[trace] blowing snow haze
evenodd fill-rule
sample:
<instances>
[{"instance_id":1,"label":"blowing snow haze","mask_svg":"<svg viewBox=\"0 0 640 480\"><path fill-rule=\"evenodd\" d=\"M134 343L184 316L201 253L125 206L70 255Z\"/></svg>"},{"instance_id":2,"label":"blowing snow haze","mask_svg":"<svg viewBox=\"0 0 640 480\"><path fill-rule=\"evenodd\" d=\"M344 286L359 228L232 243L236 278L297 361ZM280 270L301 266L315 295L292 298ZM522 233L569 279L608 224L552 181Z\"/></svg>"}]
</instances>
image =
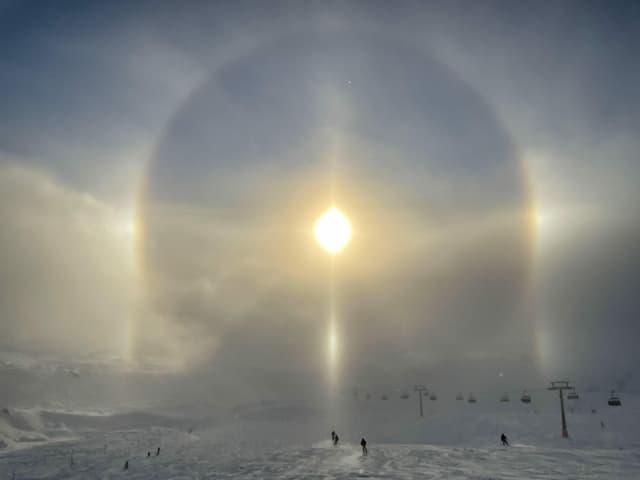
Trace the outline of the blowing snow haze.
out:
<instances>
[{"instance_id":1,"label":"blowing snow haze","mask_svg":"<svg viewBox=\"0 0 640 480\"><path fill-rule=\"evenodd\" d=\"M66 382L75 382L75 395L88 401L205 402L212 397L225 402L317 396L319 392L350 392L355 388L400 388L423 382L445 391L519 388L561 376L594 388L637 387L635 364L639 364L640 202L640 95L640 5L632 2L272 2L8 2L0 3L0 369L3 401L69 398ZM316 220L331 207L338 208L351 227L349 242L337 253L324 251L313 236Z\"/></svg>"}]
</instances>

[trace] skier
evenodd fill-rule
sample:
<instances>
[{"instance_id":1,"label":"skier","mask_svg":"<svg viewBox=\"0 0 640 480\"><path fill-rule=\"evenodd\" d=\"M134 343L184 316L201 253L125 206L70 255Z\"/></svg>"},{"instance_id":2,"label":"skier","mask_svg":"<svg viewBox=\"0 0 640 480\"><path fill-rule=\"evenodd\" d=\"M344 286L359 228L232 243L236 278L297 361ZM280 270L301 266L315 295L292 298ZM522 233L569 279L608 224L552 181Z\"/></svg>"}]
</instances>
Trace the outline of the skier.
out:
<instances>
[{"instance_id":1,"label":"skier","mask_svg":"<svg viewBox=\"0 0 640 480\"><path fill-rule=\"evenodd\" d=\"M332 431L331 434L331 438L333 444L335 441L336 434L335 431Z\"/></svg>"},{"instance_id":2,"label":"skier","mask_svg":"<svg viewBox=\"0 0 640 480\"><path fill-rule=\"evenodd\" d=\"M149 458L151 455L150 451L147 452L147 457Z\"/></svg>"},{"instance_id":3,"label":"skier","mask_svg":"<svg viewBox=\"0 0 640 480\"><path fill-rule=\"evenodd\" d=\"M335 434L333 441L333 445L336 446L337 446L339 442L339 438L337 434Z\"/></svg>"},{"instance_id":4,"label":"skier","mask_svg":"<svg viewBox=\"0 0 640 480\"><path fill-rule=\"evenodd\" d=\"M127 459L126 462L125 462L123 470L128 470L129 466L129 462Z\"/></svg>"},{"instance_id":5,"label":"skier","mask_svg":"<svg viewBox=\"0 0 640 480\"><path fill-rule=\"evenodd\" d=\"M503 432L500 438L501 441L503 446L509 446L509 443L507 438L505 434Z\"/></svg>"},{"instance_id":6,"label":"skier","mask_svg":"<svg viewBox=\"0 0 640 480\"><path fill-rule=\"evenodd\" d=\"M159 456L160 452L160 447L158 447L156 453L156 455L154 456Z\"/></svg>"},{"instance_id":7,"label":"skier","mask_svg":"<svg viewBox=\"0 0 640 480\"><path fill-rule=\"evenodd\" d=\"M362 455L364 456L368 456L367 443L365 439L366 438L362 438L360 444L362 448Z\"/></svg>"}]
</instances>

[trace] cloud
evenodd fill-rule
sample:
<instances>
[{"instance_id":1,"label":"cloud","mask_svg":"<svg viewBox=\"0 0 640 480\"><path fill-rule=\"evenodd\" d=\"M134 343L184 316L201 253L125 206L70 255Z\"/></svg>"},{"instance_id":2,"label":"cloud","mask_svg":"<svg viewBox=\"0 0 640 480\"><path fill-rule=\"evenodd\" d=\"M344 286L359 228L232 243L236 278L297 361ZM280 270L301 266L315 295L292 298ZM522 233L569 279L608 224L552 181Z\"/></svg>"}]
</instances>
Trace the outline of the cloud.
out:
<instances>
[{"instance_id":1,"label":"cloud","mask_svg":"<svg viewBox=\"0 0 640 480\"><path fill-rule=\"evenodd\" d=\"M130 232L127 225L130 220L124 213L99 202L90 195L65 188L45 173L4 161L0 166L0 221L2 225L0 236L0 283L2 287L0 295L0 334L3 344L29 351L76 353L107 349L121 352L126 350L133 305L133 267Z\"/></svg>"},{"instance_id":2,"label":"cloud","mask_svg":"<svg viewBox=\"0 0 640 480\"><path fill-rule=\"evenodd\" d=\"M545 332L546 344L542 362L547 374L576 375L588 382L604 382L604 386L612 386L615 380L629 373L638 360L636 340L639 334L637 320L640 309L640 303L634 289L639 280L640 264L640 225L625 218L612 216L580 223L553 243L541 261L536 276L537 304L540 328Z\"/></svg>"}]
</instances>

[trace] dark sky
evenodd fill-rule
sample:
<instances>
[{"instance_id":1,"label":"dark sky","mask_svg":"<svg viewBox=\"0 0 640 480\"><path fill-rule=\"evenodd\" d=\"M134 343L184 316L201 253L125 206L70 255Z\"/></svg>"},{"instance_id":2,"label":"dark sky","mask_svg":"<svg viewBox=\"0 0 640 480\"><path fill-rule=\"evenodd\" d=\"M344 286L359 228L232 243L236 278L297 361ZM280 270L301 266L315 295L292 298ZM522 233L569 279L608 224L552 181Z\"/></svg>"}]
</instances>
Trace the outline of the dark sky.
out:
<instances>
[{"instance_id":1,"label":"dark sky","mask_svg":"<svg viewBox=\"0 0 640 480\"><path fill-rule=\"evenodd\" d=\"M9 356L21 354L72 363L81 355L121 359L132 368L150 364L184 375L215 370L215 381L251 384L267 392L326 380L331 257L317 246L312 234L314 220L333 203L349 217L353 228L352 242L335 259L334 300L338 339L337 372L342 386L434 381L457 390L475 382L537 382L558 375L605 387L633 376L638 362L640 243L638 132L640 128L640 4L633 2L31 2L0 2L0 349Z\"/></svg>"}]
</instances>

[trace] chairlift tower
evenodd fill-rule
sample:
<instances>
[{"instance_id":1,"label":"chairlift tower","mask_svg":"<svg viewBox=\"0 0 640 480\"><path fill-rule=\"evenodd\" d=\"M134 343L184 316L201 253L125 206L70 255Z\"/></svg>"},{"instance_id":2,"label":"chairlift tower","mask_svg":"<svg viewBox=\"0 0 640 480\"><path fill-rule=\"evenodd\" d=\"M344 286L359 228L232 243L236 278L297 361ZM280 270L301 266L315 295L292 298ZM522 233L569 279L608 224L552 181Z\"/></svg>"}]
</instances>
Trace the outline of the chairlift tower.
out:
<instances>
[{"instance_id":1,"label":"chairlift tower","mask_svg":"<svg viewBox=\"0 0 640 480\"><path fill-rule=\"evenodd\" d=\"M423 417L423 401L422 397L423 393L428 395L428 389L423 385L415 385L414 387L414 391L418 393L419 402L420 416Z\"/></svg>"},{"instance_id":2,"label":"chairlift tower","mask_svg":"<svg viewBox=\"0 0 640 480\"><path fill-rule=\"evenodd\" d=\"M568 381L552 381L551 386L547 389L555 392L555 390L559 391L560 405L561 409L562 429L562 438L568 438L568 433L565 414L564 405L563 390L575 390L575 387L570 386Z\"/></svg>"}]
</instances>

